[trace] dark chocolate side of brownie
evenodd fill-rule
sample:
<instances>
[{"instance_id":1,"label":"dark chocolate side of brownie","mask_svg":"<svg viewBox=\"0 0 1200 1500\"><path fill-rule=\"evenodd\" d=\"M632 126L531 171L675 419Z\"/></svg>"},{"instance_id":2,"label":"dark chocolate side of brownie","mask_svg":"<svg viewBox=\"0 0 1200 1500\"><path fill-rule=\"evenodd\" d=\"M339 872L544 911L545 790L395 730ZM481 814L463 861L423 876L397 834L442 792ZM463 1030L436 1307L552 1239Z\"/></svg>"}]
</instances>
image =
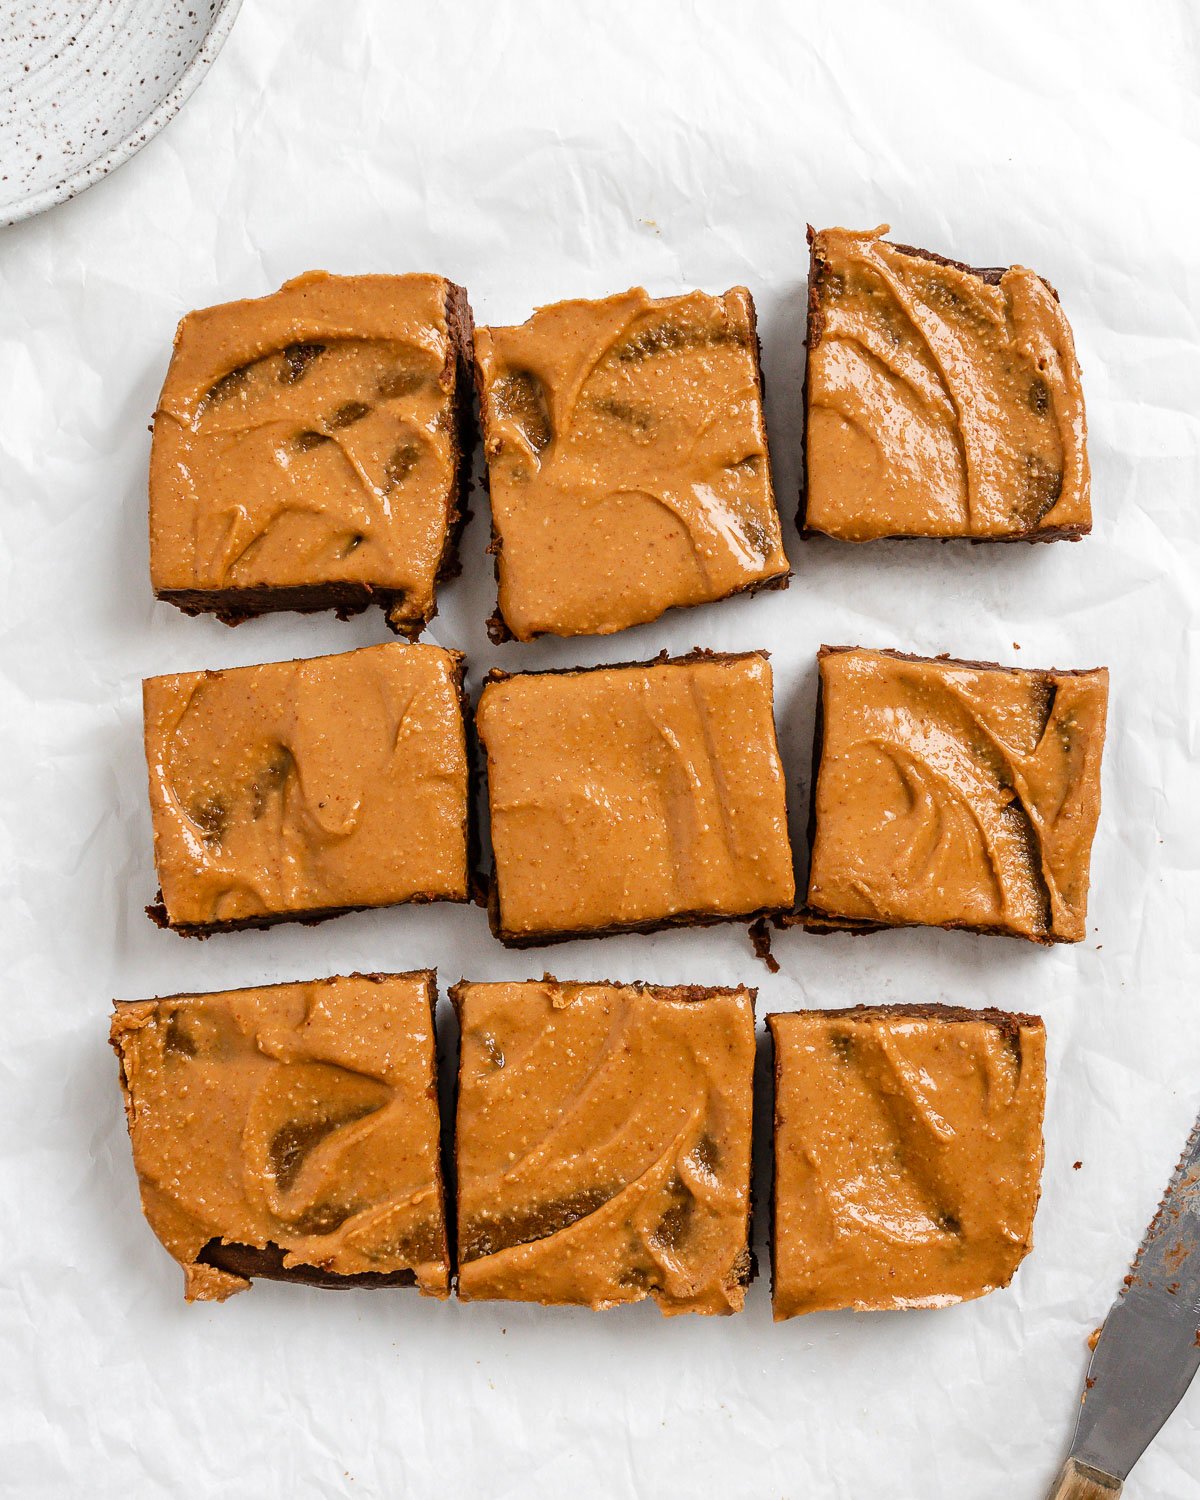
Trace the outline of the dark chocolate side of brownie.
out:
<instances>
[{"instance_id":1,"label":"dark chocolate side of brownie","mask_svg":"<svg viewBox=\"0 0 1200 1500\"><path fill-rule=\"evenodd\" d=\"M665 648L655 658L611 663L601 663L588 667L543 668L526 672L512 672L499 668L490 669L484 679L485 684L506 681L523 676L582 675L606 671L645 669L666 665L683 665L701 661L732 662L747 660L753 657L769 660L770 652L764 648L738 652L723 652L701 647L693 647L690 651L673 657Z\"/></svg>"},{"instance_id":2,"label":"dark chocolate side of brownie","mask_svg":"<svg viewBox=\"0 0 1200 1500\"><path fill-rule=\"evenodd\" d=\"M497 584L497 601L495 610L486 622L489 639L497 645L515 639L503 617L499 601L499 560L502 544L493 519L491 526L491 539L487 550L493 556L493 569ZM753 596L761 592L788 589L793 574L789 571L778 576L746 583L704 603L713 603L743 595ZM758 332L756 305L749 295L751 340L750 347L760 405L763 409L765 426L765 377L762 370L761 341ZM476 363L475 376L480 412L480 421L485 447L487 438L486 425L487 406L481 371ZM763 445L772 496L778 506L768 444ZM695 605L672 605L655 619L662 618L677 609L699 607ZM531 639L554 633L538 631Z\"/></svg>"},{"instance_id":3,"label":"dark chocolate side of brownie","mask_svg":"<svg viewBox=\"0 0 1200 1500\"><path fill-rule=\"evenodd\" d=\"M489 920L493 933L504 946L516 949L545 946L572 940L621 934L647 934L679 927L702 927L731 922L755 927L768 919L782 925L788 915L785 908L761 908L746 913L724 914L683 913L644 922L570 931L529 934L507 934L500 925L498 884L493 868L492 875L485 877ZM602 671L649 668L664 665L678 665L701 661L732 662L745 660L756 656L768 661L770 653L765 649L737 652L720 652L695 646L690 652L674 657L665 650L653 659L633 662L604 663L591 667L561 668L525 673L512 673L499 668L489 669L484 684L507 681L519 676L580 675ZM480 775L486 787L486 757L481 757ZM775 735L776 755L782 765L776 730Z\"/></svg>"},{"instance_id":4,"label":"dark chocolate side of brownie","mask_svg":"<svg viewBox=\"0 0 1200 1500\"><path fill-rule=\"evenodd\" d=\"M807 521L807 457L809 412L808 391L808 361L824 333L824 313L820 297L822 266L816 251L816 230L809 224L806 233L810 251L807 306L806 364L802 387L801 461L802 483L797 525L801 539L806 541L825 536L824 532L809 527ZM974 545L1021 542L1038 543L1062 540L1077 541L1091 532L1091 524L1034 529L997 536L932 538L899 533L874 540L964 542ZM976 276L989 285L998 285L1009 267L975 267L919 247L886 241L897 252L949 267ZM1058 302L1058 292L1045 278L1039 277Z\"/></svg>"},{"instance_id":5,"label":"dark chocolate side of brownie","mask_svg":"<svg viewBox=\"0 0 1200 1500\"><path fill-rule=\"evenodd\" d=\"M436 587L460 573L459 542L469 513L470 459L473 448L474 425L471 404L471 369L473 365L473 320L465 288L449 282L445 310L450 339L445 373L455 372L452 398L455 471L455 491L448 517L444 545L435 576L435 597L429 612L423 615L392 619L392 613L404 605L405 591L364 582L340 581L293 586L254 585L246 588L158 590L155 598L174 605L190 617L209 613L231 627L267 613L282 612L311 613L332 611L343 621L375 604L382 606L388 627L395 633L414 641L437 613Z\"/></svg>"},{"instance_id":6,"label":"dark chocolate side of brownie","mask_svg":"<svg viewBox=\"0 0 1200 1500\"><path fill-rule=\"evenodd\" d=\"M276 912L211 923L173 923L169 920L160 887L153 902L144 907L146 915L158 926L183 936L204 939L216 933L265 929L288 921L310 926L356 911L387 909L391 906L429 904L442 901L452 904L467 904L477 901L479 830L474 811L475 774L471 760L473 722L469 713L464 684L465 658L462 653L446 648L455 662L454 682L467 753L467 785L463 826L467 852L467 888L463 897L448 897L426 893L416 893L400 902L378 905L354 904L291 912Z\"/></svg>"},{"instance_id":7,"label":"dark chocolate side of brownie","mask_svg":"<svg viewBox=\"0 0 1200 1500\"><path fill-rule=\"evenodd\" d=\"M415 1273L409 1269L388 1273L369 1272L342 1275L314 1266L304 1265L284 1266L285 1250L273 1242L262 1248L212 1238L196 1256L196 1261L247 1279L267 1279L298 1283L328 1289L410 1287L416 1284Z\"/></svg>"},{"instance_id":8,"label":"dark chocolate side of brownie","mask_svg":"<svg viewBox=\"0 0 1200 1500\"><path fill-rule=\"evenodd\" d=\"M1045 1031L1043 1017L1031 1013L1013 1012L994 1007L973 1007L931 1002L917 1003L886 1003L870 1005L862 1004L837 1008L806 1007L790 1012L771 1013L767 1018L769 1028L777 1018L796 1015L834 1020L860 1020L867 1021L892 1017L960 1023L982 1022L996 1028L1006 1039L1016 1039L1022 1030Z\"/></svg>"},{"instance_id":9,"label":"dark chocolate side of brownie","mask_svg":"<svg viewBox=\"0 0 1200 1500\"><path fill-rule=\"evenodd\" d=\"M1044 946L1050 946L1071 941L1051 934L1031 936L993 925L954 922L937 924L871 922L823 913L806 902L795 910L776 919L776 925L784 929L797 926L816 934L846 933L855 936L916 926L934 927L948 931L967 931L982 935L1007 937ZM1052 673L1059 676L1089 676L1095 669L1034 669L1006 666L997 662L954 658L945 653L930 656L884 648L872 648L874 654L906 662L935 664L1045 678ZM823 745L823 680L818 670L818 693L815 720L809 808L807 824L808 862L803 887L807 895L816 829L816 797ZM821 645L818 652L818 661L829 655L869 648Z\"/></svg>"}]
</instances>

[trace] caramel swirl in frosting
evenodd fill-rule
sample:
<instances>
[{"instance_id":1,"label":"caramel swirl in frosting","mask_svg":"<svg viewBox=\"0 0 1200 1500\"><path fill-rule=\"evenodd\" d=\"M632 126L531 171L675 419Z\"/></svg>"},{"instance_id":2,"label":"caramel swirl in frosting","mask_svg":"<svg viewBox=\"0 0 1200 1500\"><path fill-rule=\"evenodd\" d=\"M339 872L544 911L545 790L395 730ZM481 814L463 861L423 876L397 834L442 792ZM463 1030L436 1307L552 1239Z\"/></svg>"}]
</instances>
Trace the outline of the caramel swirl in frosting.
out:
<instances>
[{"instance_id":1,"label":"caramel swirl in frosting","mask_svg":"<svg viewBox=\"0 0 1200 1500\"><path fill-rule=\"evenodd\" d=\"M459 697L462 657L437 647L396 643L321 658L153 678L144 683L145 733L156 862L168 922L184 928L422 899L467 899L467 759Z\"/></svg>"},{"instance_id":2,"label":"caramel swirl in frosting","mask_svg":"<svg viewBox=\"0 0 1200 1500\"><path fill-rule=\"evenodd\" d=\"M946 660L912 660L895 653L823 648L820 658L822 733L808 904L815 916L866 924L963 926L1004 932L1039 941L1080 941L1085 934L1090 852L1100 808L1100 770L1107 702L1107 670L1076 672L1011 670Z\"/></svg>"},{"instance_id":3,"label":"caramel swirl in frosting","mask_svg":"<svg viewBox=\"0 0 1200 1500\"><path fill-rule=\"evenodd\" d=\"M752 299L743 287L717 297L698 292L656 300L637 288L601 301L569 301L541 309L522 326L479 328L475 344L499 574L499 608L503 624L514 636L604 634L657 618L669 607L705 602L788 575L768 459Z\"/></svg>"},{"instance_id":4,"label":"caramel swirl in frosting","mask_svg":"<svg viewBox=\"0 0 1200 1500\"><path fill-rule=\"evenodd\" d=\"M727 1313L741 1309L751 1267L748 1237L752 1079L755 1053L752 993L545 982L462 984L452 991L463 1028L457 1129L459 1294L464 1299L506 1299L602 1307L654 1297L663 1312Z\"/></svg>"},{"instance_id":5,"label":"caramel swirl in frosting","mask_svg":"<svg viewBox=\"0 0 1200 1500\"><path fill-rule=\"evenodd\" d=\"M452 329L449 317L468 318L457 287L434 275L336 277L314 272L288 282L274 295L196 311L183 319L155 418L151 471L151 572L157 594L362 584L401 596L393 624L417 628L433 611L435 583L457 504L458 447L454 419L460 329Z\"/></svg>"},{"instance_id":6,"label":"caramel swirl in frosting","mask_svg":"<svg viewBox=\"0 0 1200 1500\"><path fill-rule=\"evenodd\" d=\"M829 229L813 236L813 276L807 384L807 527L858 542L884 536L1001 537L1061 531L1076 535L1090 528L1090 482L1082 385L1070 328L1051 286L1021 265L984 273L882 240L884 226L871 232Z\"/></svg>"},{"instance_id":7,"label":"caramel swirl in frosting","mask_svg":"<svg viewBox=\"0 0 1200 1500\"><path fill-rule=\"evenodd\" d=\"M827 1309L873 1310L946 1306L1006 1286L1030 1248L1043 1159L1042 1124L1045 1094L1045 1034L1037 1017L925 1005L769 1015L775 1050L774 1300L776 1319Z\"/></svg>"},{"instance_id":8,"label":"caramel swirl in frosting","mask_svg":"<svg viewBox=\"0 0 1200 1500\"><path fill-rule=\"evenodd\" d=\"M440 1297L448 1293L449 1269L441 1177L431 972L396 976L353 976L313 982L118 1004L110 1032L118 1056L134 1158L146 1218L163 1245L184 1268L187 1300L221 1300L249 1285L247 1278L221 1267L223 1246L282 1252L282 1269L348 1276L388 1276Z\"/></svg>"}]
</instances>

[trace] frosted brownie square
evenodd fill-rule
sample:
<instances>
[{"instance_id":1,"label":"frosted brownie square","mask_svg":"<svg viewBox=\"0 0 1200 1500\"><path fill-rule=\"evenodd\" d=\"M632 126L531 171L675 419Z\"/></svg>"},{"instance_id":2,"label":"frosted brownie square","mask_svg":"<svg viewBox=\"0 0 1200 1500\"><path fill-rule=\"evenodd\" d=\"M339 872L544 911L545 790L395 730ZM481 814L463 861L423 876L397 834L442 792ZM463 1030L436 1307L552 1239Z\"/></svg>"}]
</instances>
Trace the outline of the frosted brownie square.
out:
<instances>
[{"instance_id":1,"label":"frosted brownie square","mask_svg":"<svg viewBox=\"0 0 1200 1500\"><path fill-rule=\"evenodd\" d=\"M471 317L464 290L436 275L333 276L310 272L264 298L233 302L191 313L181 321L155 418L150 477L151 574L155 595L191 613L214 612L230 623L268 611L334 609L344 615L378 601L394 631L415 637L436 610L436 584L454 570L469 464Z\"/></svg>"},{"instance_id":2,"label":"frosted brownie square","mask_svg":"<svg viewBox=\"0 0 1200 1500\"><path fill-rule=\"evenodd\" d=\"M1027 267L976 268L882 238L885 227L872 231L808 230L811 247L805 409L807 478L800 528L854 542L883 537L971 538L979 541L1076 539L1091 530L1090 479L1081 377L1070 326L1053 287Z\"/></svg>"},{"instance_id":3,"label":"frosted brownie square","mask_svg":"<svg viewBox=\"0 0 1200 1500\"><path fill-rule=\"evenodd\" d=\"M913 924L965 928L1043 942L1079 942L1085 934L1091 848L1100 810L1100 775L1108 692L1108 671L1021 670L951 659L910 657L898 652L823 647L819 655L820 696L811 811L812 845L806 912L809 925L862 930Z\"/></svg>"},{"instance_id":4,"label":"frosted brownie square","mask_svg":"<svg viewBox=\"0 0 1200 1500\"><path fill-rule=\"evenodd\" d=\"M786 818L785 780L776 741L770 667L763 653L724 656L702 653L636 665L517 675L489 673L475 720L486 758L494 865L490 917L502 942L522 946L610 932L753 918L787 909L795 897L794 871Z\"/></svg>"},{"instance_id":5,"label":"frosted brownie square","mask_svg":"<svg viewBox=\"0 0 1200 1500\"><path fill-rule=\"evenodd\" d=\"M574 300L539 309L523 326L479 328L475 348L499 590L498 614L491 624L495 638L605 634L660 617L666 610L787 583L788 571L770 474L754 306L748 290L738 287L718 297L699 292L653 300L640 288L598 301Z\"/></svg>"},{"instance_id":6,"label":"frosted brownie square","mask_svg":"<svg viewBox=\"0 0 1200 1500\"><path fill-rule=\"evenodd\" d=\"M456 1138L460 1298L499 1299L604 1307L653 1297L664 1313L739 1311L753 1267L749 1241L752 1090L755 1054L753 990L562 983L548 979L525 983L460 983L451 992L462 1025Z\"/></svg>"},{"instance_id":7,"label":"frosted brownie square","mask_svg":"<svg viewBox=\"0 0 1200 1500\"><path fill-rule=\"evenodd\" d=\"M362 975L117 1004L111 1027L144 1211L155 1234L184 1269L187 1300L222 1300L260 1276L333 1287L415 1285L430 1295L447 1296L450 1272L442 1184L434 1027L435 974L427 971L396 975Z\"/></svg>"},{"instance_id":8,"label":"frosted brownie square","mask_svg":"<svg viewBox=\"0 0 1200 1500\"><path fill-rule=\"evenodd\" d=\"M1039 1017L928 1005L805 1011L767 1016L775 1053L773 1293L776 1320L825 1309L874 1310L946 1306L1006 1286L1030 1248L1043 1159L1042 1126L1045 1095L1045 1033Z\"/></svg>"},{"instance_id":9,"label":"frosted brownie square","mask_svg":"<svg viewBox=\"0 0 1200 1500\"><path fill-rule=\"evenodd\" d=\"M462 657L436 646L393 643L325 657L151 678L144 683L145 740L160 903L149 911L162 924L192 935L411 901L468 900L468 769L461 699Z\"/></svg>"}]
</instances>

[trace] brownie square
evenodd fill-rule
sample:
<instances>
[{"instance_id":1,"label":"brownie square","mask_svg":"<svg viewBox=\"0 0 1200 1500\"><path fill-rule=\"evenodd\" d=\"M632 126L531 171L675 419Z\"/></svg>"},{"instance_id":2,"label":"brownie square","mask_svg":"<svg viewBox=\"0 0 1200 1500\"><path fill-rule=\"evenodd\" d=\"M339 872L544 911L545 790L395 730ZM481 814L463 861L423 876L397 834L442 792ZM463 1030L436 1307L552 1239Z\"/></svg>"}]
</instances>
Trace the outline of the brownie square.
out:
<instances>
[{"instance_id":1,"label":"brownie square","mask_svg":"<svg viewBox=\"0 0 1200 1500\"><path fill-rule=\"evenodd\" d=\"M755 1055L754 990L560 983L548 977L540 983L461 983L450 991L462 1026L457 1116L458 1292L463 1300L494 1299L606 1307L653 1297L663 1312L731 1313L740 1309L753 1268L749 1242L752 1091Z\"/></svg>"},{"instance_id":2,"label":"brownie square","mask_svg":"<svg viewBox=\"0 0 1200 1500\"><path fill-rule=\"evenodd\" d=\"M771 671L764 652L723 656L701 653L633 665L509 676L490 672L477 709L477 728L486 756L494 866L491 906L492 927L503 942L517 947L621 930L650 931L669 925L697 925L776 913L792 902L795 883L786 817L785 782L775 736Z\"/></svg>"},{"instance_id":3,"label":"brownie square","mask_svg":"<svg viewBox=\"0 0 1200 1500\"><path fill-rule=\"evenodd\" d=\"M343 616L378 601L394 631L414 638L435 612L436 583L456 570L456 546L467 485L470 396L471 316L464 289L433 275L339 277L310 272L270 296L208 308L183 318L155 417L150 476L151 575L155 594L190 613L213 612L231 624L267 611L336 609Z\"/></svg>"},{"instance_id":4,"label":"brownie square","mask_svg":"<svg viewBox=\"0 0 1200 1500\"><path fill-rule=\"evenodd\" d=\"M416 1285L427 1294L447 1296L450 1270L442 1184L434 1022L437 977L432 970L396 975L362 975L117 1004L111 1025L144 1212L158 1239L184 1269L187 1300L223 1300L260 1276L330 1287Z\"/></svg>"},{"instance_id":5,"label":"brownie square","mask_svg":"<svg viewBox=\"0 0 1200 1500\"><path fill-rule=\"evenodd\" d=\"M1045 1033L1038 1017L928 1005L805 1011L767 1016L776 1054L772 1258L775 1319L808 1312L852 1308L862 1311L945 1306L1006 1286L1031 1246L1043 1158L1042 1125L1045 1095Z\"/></svg>"},{"instance_id":6,"label":"brownie square","mask_svg":"<svg viewBox=\"0 0 1200 1500\"><path fill-rule=\"evenodd\" d=\"M786 586L788 572L770 474L754 305L748 290L739 286L719 297L698 292L652 300L641 287L600 301L570 301L542 308L521 326L480 328L475 341L476 372L488 469L499 596L493 638L606 634L657 618L671 607L704 603L744 591Z\"/></svg>"},{"instance_id":7,"label":"brownie square","mask_svg":"<svg viewBox=\"0 0 1200 1500\"><path fill-rule=\"evenodd\" d=\"M884 226L874 231L808 230L811 249L805 411L807 480L800 522L803 531L859 542L883 537L970 538L981 541L1077 539L1091 529L1090 479L1081 378L1070 328L1053 287L1026 267L974 268L933 253L885 241Z\"/></svg>"},{"instance_id":8,"label":"brownie square","mask_svg":"<svg viewBox=\"0 0 1200 1500\"><path fill-rule=\"evenodd\" d=\"M149 911L162 924L188 934L267 924L289 918L314 919L353 909L413 901L468 900L468 769L461 698L462 656L431 645L394 644L312 659L150 678L144 683L145 739L160 904Z\"/></svg>"},{"instance_id":9,"label":"brownie square","mask_svg":"<svg viewBox=\"0 0 1200 1500\"><path fill-rule=\"evenodd\" d=\"M1108 692L1108 671L1015 670L994 664L907 656L899 652L822 647L819 656L820 693L811 814L812 849L807 898L807 926L861 931L916 924L1015 936L1041 943L1081 941L1085 934L1091 848L1100 808L1100 775Z\"/></svg>"}]
</instances>

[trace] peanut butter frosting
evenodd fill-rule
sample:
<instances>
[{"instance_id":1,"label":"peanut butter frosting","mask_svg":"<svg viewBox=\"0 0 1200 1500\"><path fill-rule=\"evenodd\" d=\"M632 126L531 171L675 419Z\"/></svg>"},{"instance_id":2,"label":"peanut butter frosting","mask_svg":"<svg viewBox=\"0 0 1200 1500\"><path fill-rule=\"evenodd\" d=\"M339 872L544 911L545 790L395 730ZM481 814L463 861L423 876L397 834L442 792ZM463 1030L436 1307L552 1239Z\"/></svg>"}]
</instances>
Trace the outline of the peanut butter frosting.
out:
<instances>
[{"instance_id":1,"label":"peanut butter frosting","mask_svg":"<svg viewBox=\"0 0 1200 1500\"><path fill-rule=\"evenodd\" d=\"M367 1285L416 1283L423 1292L445 1297L450 1279L443 1199L433 1023L434 974L426 972L392 976L367 975L117 1004L110 1037L119 1059L129 1129L145 1214L157 1237L184 1269L187 1300L221 1300L249 1286L248 1273L329 1283L329 1277L368 1277ZM257 1267L240 1275L223 1264Z\"/></svg>"},{"instance_id":2,"label":"peanut butter frosting","mask_svg":"<svg viewBox=\"0 0 1200 1500\"><path fill-rule=\"evenodd\" d=\"M1036 1017L928 1006L801 1012L768 1016L775 1047L774 1307L776 1320L819 1310L932 1308L974 1298L1007 1285L1032 1244L1032 1226L1040 1192L1045 1075L1045 1028Z\"/></svg>"},{"instance_id":3,"label":"peanut butter frosting","mask_svg":"<svg viewBox=\"0 0 1200 1500\"><path fill-rule=\"evenodd\" d=\"M788 577L771 480L752 298L739 286L720 297L697 293L654 300L641 287L600 301L570 301L543 308L522 326L481 328L475 345L497 556L501 623L513 636L605 634L657 618L671 606L697 604Z\"/></svg>"},{"instance_id":4,"label":"peanut butter frosting","mask_svg":"<svg viewBox=\"0 0 1200 1500\"><path fill-rule=\"evenodd\" d=\"M856 542L886 536L994 538L1081 534L1091 528L1090 481L1082 387L1072 334L1054 291L1041 277L1021 266L978 272L940 257L884 242L885 225L870 232L829 229L813 235L807 387L807 528Z\"/></svg>"},{"instance_id":5,"label":"peanut butter frosting","mask_svg":"<svg viewBox=\"0 0 1200 1500\"><path fill-rule=\"evenodd\" d=\"M156 863L168 925L195 929L418 900L467 899L468 769L460 700L462 657L439 647L393 643L321 658L149 678L144 684L145 736Z\"/></svg>"},{"instance_id":6,"label":"peanut butter frosting","mask_svg":"<svg viewBox=\"0 0 1200 1500\"><path fill-rule=\"evenodd\" d=\"M857 649L822 648L820 659L821 743L815 794L815 830L808 890L809 913L820 923L963 926L1042 941L1081 941L1085 933L1091 847L1100 809L1100 771L1108 693L1108 671L1031 671Z\"/></svg>"},{"instance_id":7,"label":"peanut butter frosting","mask_svg":"<svg viewBox=\"0 0 1200 1500\"><path fill-rule=\"evenodd\" d=\"M520 944L550 937L749 915L789 906L794 898L793 866L786 819L785 781L775 737L770 666L762 653L723 657L702 654L647 664L560 673L492 675L481 696L476 723L486 754L496 875L493 920L502 939Z\"/></svg>"},{"instance_id":8,"label":"peanut butter frosting","mask_svg":"<svg viewBox=\"0 0 1200 1500\"><path fill-rule=\"evenodd\" d=\"M752 1089L755 1049L752 991L557 983L548 979L541 983L462 983L452 991L463 1028L457 1127L459 1294L462 1299L505 1299L603 1307L654 1297L663 1312L729 1313L741 1309L751 1270L749 1244Z\"/></svg>"},{"instance_id":9,"label":"peanut butter frosting","mask_svg":"<svg viewBox=\"0 0 1200 1500\"><path fill-rule=\"evenodd\" d=\"M434 611L435 584L457 512L459 445L455 427L461 344L469 342L469 315L461 289L434 275L337 277L315 271L288 282L274 295L216 306L184 317L155 417L150 480L151 570L155 593L194 608L224 607L234 613L259 591L253 609L353 604L378 593L395 628L414 633Z\"/></svg>"}]
</instances>

